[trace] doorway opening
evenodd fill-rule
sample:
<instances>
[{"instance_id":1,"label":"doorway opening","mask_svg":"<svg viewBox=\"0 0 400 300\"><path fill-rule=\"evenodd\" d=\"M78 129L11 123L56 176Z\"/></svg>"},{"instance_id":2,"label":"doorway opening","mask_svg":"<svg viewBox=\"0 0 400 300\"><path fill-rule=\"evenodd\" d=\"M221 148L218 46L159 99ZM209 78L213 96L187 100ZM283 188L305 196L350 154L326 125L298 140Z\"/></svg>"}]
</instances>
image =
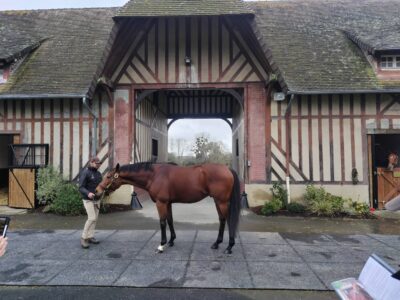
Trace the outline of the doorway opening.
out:
<instances>
[{"instance_id":1,"label":"doorway opening","mask_svg":"<svg viewBox=\"0 0 400 300\"><path fill-rule=\"evenodd\" d=\"M8 193L9 173L9 168L10 156L9 145L14 143L13 142L14 135L10 134L0 134L0 153L3 153L0 156L0 205L8 205Z\"/></svg>"},{"instance_id":2,"label":"doorway opening","mask_svg":"<svg viewBox=\"0 0 400 300\"><path fill-rule=\"evenodd\" d=\"M383 209L385 204L396 196L400 194L399 190L400 186L400 166L399 162L391 168L389 165L389 155L392 154L400 155L400 134L374 134L369 136L371 145L370 169L372 189L372 204L374 208Z\"/></svg>"},{"instance_id":3,"label":"doorway opening","mask_svg":"<svg viewBox=\"0 0 400 300\"><path fill-rule=\"evenodd\" d=\"M221 120L230 127L229 136L230 141L228 151L233 153L231 145L235 145L231 167L238 172L240 178L245 179L245 165L243 107L243 89L233 89L199 88L197 89L171 89L149 90L136 90L135 117L134 145L132 155L134 162L139 162L152 160L162 162L168 161L169 130L172 125L181 121L194 120L202 122L200 127L204 127L203 133L212 135L213 131L219 131L218 127L208 130L206 125L213 119ZM188 125L185 130L190 132L191 128Z\"/></svg>"}]
</instances>

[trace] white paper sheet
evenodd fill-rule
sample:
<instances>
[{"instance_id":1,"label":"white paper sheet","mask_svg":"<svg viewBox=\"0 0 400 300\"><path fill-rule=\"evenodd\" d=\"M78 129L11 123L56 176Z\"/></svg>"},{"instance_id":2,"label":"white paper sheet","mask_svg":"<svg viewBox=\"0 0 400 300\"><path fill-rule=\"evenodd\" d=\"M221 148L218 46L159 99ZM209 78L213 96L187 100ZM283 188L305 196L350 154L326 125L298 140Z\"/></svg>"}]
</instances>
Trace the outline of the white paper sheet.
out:
<instances>
[{"instance_id":1,"label":"white paper sheet","mask_svg":"<svg viewBox=\"0 0 400 300\"><path fill-rule=\"evenodd\" d=\"M396 271L389 266L382 260L376 255L372 255L367 261L362 270L360 274L358 279L365 288L370 295L375 299L380 300L389 300L400 299L400 280L395 279L390 276Z\"/></svg>"}]
</instances>

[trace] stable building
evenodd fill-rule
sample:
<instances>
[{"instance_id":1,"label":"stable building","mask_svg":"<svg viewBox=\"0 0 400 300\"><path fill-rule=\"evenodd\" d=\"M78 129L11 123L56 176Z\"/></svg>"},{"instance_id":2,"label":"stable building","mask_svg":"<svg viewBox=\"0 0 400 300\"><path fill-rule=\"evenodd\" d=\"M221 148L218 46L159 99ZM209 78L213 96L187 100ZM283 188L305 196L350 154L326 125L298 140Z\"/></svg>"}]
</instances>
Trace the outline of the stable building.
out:
<instances>
[{"instance_id":1,"label":"stable building","mask_svg":"<svg viewBox=\"0 0 400 300\"><path fill-rule=\"evenodd\" d=\"M98 155L102 161L101 172L111 168L118 162L123 164L146 161L166 162L167 158L168 129L176 120L186 118L219 118L225 120L232 129L233 166L243 181L251 205L261 204L270 197L269 188L274 181L289 182L292 200L300 199L307 184L323 185L330 192L380 207L398 193L396 171L387 170L387 155L400 152L400 35L397 22L398 12L395 0L354 3L350 1L274 1L244 2L237 0L205 1L132 1L121 8L72 9L0 12L0 153L1 183L12 181L9 160L17 167L30 166L25 158L36 148L32 164L44 165L46 160L55 166L70 180L76 179L92 153ZM114 198L129 201L129 187Z\"/></svg>"}]
</instances>

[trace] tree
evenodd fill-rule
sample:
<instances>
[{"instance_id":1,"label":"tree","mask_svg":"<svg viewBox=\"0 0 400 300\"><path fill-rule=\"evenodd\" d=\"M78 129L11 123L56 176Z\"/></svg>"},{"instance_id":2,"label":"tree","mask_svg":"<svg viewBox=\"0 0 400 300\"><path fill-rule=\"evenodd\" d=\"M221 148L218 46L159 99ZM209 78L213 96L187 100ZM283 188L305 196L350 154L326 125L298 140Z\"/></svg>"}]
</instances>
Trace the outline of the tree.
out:
<instances>
[{"instance_id":1,"label":"tree","mask_svg":"<svg viewBox=\"0 0 400 300\"><path fill-rule=\"evenodd\" d=\"M208 137L204 133L195 138L195 142L192 148L193 153L194 152L196 159L198 163L210 162L217 163L222 163L230 166L232 159L232 155L224 149L224 145L220 142L209 141Z\"/></svg>"},{"instance_id":2,"label":"tree","mask_svg":"<svg viewBox=\"0 0 400 300\"><path fill-rule=\"evenodd\" d=\"M208 155L210 150L210 143L208 139L208 138L203 135L199 135L201 136L196 137L195 142L192 148L192 150L194 153L197 161L201 163L206 161L208 159Z\"/></svg>"}]
</instances>

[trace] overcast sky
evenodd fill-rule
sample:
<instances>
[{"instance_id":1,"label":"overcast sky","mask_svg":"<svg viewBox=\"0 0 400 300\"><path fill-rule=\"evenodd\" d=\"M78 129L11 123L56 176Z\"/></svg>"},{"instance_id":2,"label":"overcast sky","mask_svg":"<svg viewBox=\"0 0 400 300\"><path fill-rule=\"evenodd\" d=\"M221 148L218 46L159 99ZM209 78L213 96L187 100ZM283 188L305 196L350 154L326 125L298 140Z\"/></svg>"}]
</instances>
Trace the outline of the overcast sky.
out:
<instances>
[{"instance_id":1,"label":"overcast sky","mask_svg":"<svg viewBox=\"0 0 400 300\"><path fill-rule=\"evenodd\" d=\"M214 119L210 120L179 120L172 124L169 130L169 139L185 139L190 143L194 143L195 137L202 133L207 133L210 140L222 142L225 146L226 150L231 151L231 130L229 126L225 121ZM72 8L95 7L118 7L124 5L128 0L0 0L0 10L48 9L53 8Z\"/></svg>"}]
</instances>

